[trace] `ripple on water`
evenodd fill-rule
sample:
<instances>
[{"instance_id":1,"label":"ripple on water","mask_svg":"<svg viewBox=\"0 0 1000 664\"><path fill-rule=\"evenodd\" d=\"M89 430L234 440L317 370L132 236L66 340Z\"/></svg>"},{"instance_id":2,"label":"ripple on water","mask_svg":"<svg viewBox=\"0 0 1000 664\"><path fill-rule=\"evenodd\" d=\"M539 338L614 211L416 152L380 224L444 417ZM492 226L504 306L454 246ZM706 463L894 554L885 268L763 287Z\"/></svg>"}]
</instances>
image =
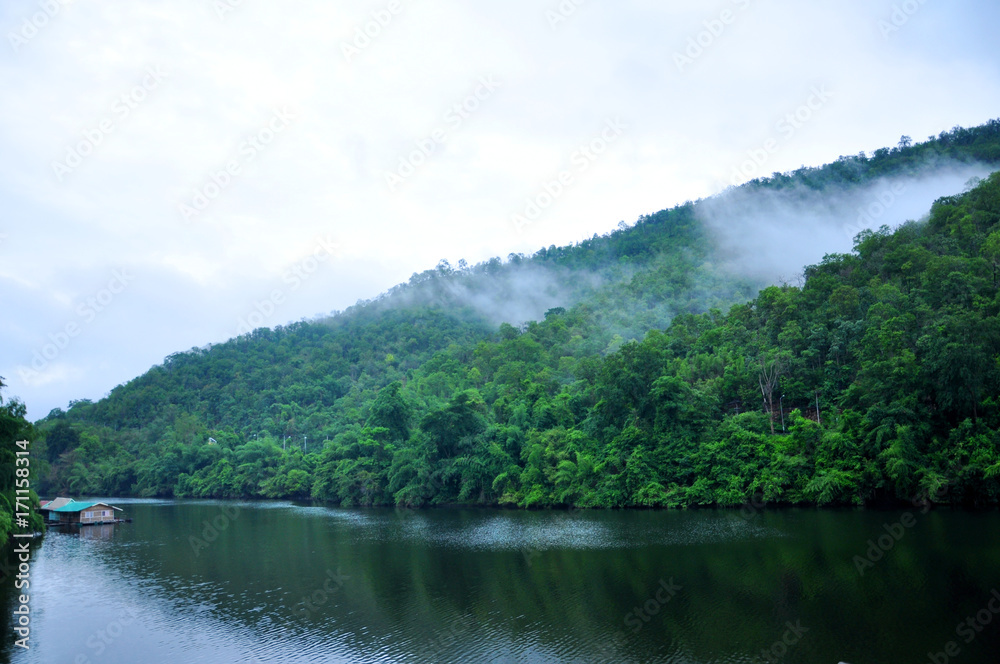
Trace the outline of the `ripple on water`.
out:
<instances>
[{"instance_id":1,"label":"ripple on water","mask_svg":"<svg viewBox=\"0 0 1000 664\"><path fill-rule=\"evenodd\" d=\"M325 514L351 528L350 536L356 541L387 542L421 542L443 547L485 551L493 550L602 549L630 548L638 546L684 546L710 544L751 539L781 537L782 533L776 529L734 515L720 520L716 515L709 519L691 518L691 513L684 514L682 518L668 518L655 525L625 524L593 518L596 513L551 512L547 513L479 513L468 519L451 521L427 518L420 512L385 515L365 513L347 509L329 508Z\"/></svg>"}]
</instances>

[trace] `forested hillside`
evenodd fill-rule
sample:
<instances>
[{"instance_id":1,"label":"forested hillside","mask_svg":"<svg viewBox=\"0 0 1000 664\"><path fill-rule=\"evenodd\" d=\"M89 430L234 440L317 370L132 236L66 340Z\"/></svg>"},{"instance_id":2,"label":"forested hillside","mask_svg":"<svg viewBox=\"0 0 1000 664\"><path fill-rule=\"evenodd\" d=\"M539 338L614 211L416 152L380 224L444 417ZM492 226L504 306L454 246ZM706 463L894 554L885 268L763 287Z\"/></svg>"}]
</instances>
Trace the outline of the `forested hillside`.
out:
<instances>
[{"instance_id":1,"label":"forested hillside","mask_svg":"<svg viewBox=\"0 0 1000 664\"><path fill-rule=\"evenodd\" d=\"M457 269L444 262L373 301L364 302L330 319L255 332L211 347L176 354L99 402L78 402L38 423L46 490L78 494L312 498L349 505L472 503L531 506L647 506L738 505L753 497L784 503L858 504L928 495L939 501L994 505L1000 498L1000 296L1000 176L994 175L970 192L938 201L927 221L861 233L851 254L833 255L806 270L803 284L763 287L722 266L716 239L699 217L699 203L690 203L639 219L636 225L574 245ZM833 193L883 177L914 174L945 160L1000 164L1000 120L980 128L954 130L921 144L900 146L750 183L744 188L779 192L794 187ZM524 324L512 312L540 318Z\"/></svg>"},{"instance_id":2,"label":"forested hillside","mask_svg":"<svg viewBox=\"0 0 1000 664\"><path fill-rule=\"evenodd\" d=\"M25 419L26 408L23 403L16 400L6 401L2 393L5 385L0 376L0 470L0 548L6 543L14 531L27 532L41 531L45 528L41 518L37 511L38 501L32 481L28 476L31 472L33 463L31 441L34 427ZM28 513L27 523L17 528L16 513ZM17 445L18 441L29 441L27 447ZM28 509L18 509L18 501L22 508Z\"/></svg>"}]
</instances>

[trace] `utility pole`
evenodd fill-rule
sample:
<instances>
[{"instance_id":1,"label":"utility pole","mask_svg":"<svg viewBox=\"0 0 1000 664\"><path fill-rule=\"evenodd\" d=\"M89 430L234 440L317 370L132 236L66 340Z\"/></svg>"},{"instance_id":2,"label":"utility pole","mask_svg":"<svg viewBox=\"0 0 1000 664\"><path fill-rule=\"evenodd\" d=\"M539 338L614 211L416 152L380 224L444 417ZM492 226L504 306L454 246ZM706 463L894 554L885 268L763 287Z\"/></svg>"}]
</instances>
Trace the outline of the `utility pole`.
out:
<instances>
[{"instance_id":1,"label":"utility pole","mask_svg":"<svg viewBox=\"0 0 1000 664\"><path fill-rule=\"evenodd\" d=\"M304 452L308 451L307 450L307 436L303 436L304 440Z\"/></svg>"}]
</instances>

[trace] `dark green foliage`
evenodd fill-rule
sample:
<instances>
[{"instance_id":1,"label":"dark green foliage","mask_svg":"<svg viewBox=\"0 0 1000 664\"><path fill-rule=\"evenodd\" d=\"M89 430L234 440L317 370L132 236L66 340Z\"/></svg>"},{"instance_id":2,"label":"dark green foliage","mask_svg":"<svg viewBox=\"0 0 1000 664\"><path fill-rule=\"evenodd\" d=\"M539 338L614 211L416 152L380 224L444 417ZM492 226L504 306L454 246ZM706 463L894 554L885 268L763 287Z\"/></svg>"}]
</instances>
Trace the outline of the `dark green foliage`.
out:
<instances>
[{"instance_id":1,"label":"dark green foliage","mask_svg":"<svg viewBox=\"0 0 1000 664\"><path fill-rule=\"evenodd\" d=\"M8 541L12 532L44 531L44 523L38 511L38 497L34 490L37 482L39 465L45 462L38 457L38 448L31 444L34 431L32 425L25 419L26 407L16 399L5 402L2 393L5 384L0 376L0 548ZM28 514L26 526L16 527L16 513ZM17 446L18 441L28 441L27 445ZM29 490L19 494L18 488Z\"/></svg>"},{"instance_id":2,"label":"dark green foliage","mask_svg":"<svg viewBox=\"0 0 1000 664\"><path fill-rule=\"evenodd\" d=\"M352 505L492 504L589 507L738 505L752 498L792 504L864 504L920 498L983 505L1000 502L1000 306L1000 176L995 175L970 192L937 202L928 222L860 233L852 254L830 256L806 270L802 286L756 286L714 266L713 242L690 204L641 218L636 225L571 246L455 270L445 262L376 299L324 321L255 332L216 346L175 355L98 403L80 402L40 423L53 464L47 486L60 491L145 495L312 498ZM947 132L934 141L841 160L832 165L752 182L750 188L837 187L913 172L939 157L1000 161L1000 121L976 129ZM563 287L529 324L491 321L465 304L485 295L515 298L523 276Z\"/></svg>"}]
</instances>

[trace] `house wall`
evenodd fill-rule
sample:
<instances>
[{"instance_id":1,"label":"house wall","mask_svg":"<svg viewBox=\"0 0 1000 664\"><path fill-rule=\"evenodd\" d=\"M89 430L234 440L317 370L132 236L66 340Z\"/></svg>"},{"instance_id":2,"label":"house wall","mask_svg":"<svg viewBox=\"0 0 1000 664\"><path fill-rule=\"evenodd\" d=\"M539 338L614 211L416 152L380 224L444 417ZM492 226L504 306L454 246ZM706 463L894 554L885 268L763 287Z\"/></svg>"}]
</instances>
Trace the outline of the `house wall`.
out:
<instances>
[{"instance_id":1,"label":"house wall","mask_svg":"<svg viewBox=\"0 0 1000 664\"><path fill-rule=\"evenodd\" d=\"M99 504L79 512L79 522L83 524L105 522L111 521L115 518L111 507L103 504Z\"/></svg>"}]
</instances>

